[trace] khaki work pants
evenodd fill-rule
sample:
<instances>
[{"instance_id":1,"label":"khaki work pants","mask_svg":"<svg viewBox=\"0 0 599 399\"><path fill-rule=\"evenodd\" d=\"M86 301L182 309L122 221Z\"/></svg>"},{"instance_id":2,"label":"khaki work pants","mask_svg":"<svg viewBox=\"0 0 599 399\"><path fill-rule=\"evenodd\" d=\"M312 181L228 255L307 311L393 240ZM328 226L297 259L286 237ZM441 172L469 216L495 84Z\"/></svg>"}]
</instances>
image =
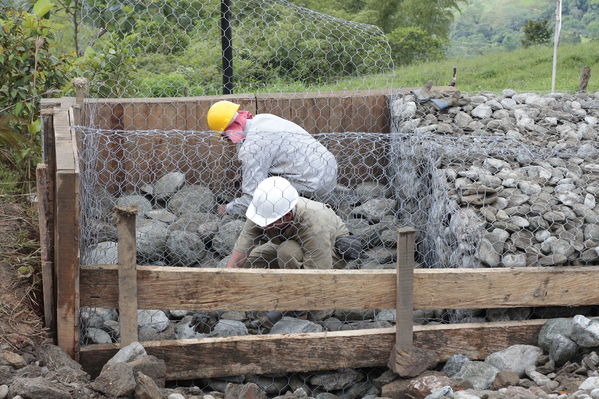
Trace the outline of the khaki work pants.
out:
<instances>
[{"instance_id":1,"label":"khaki work pants","mask_svg":"<svg viewBox=\"0 0 599 399\"><path fill-rule=\"evenodd\" d=\"M295 240L287 240L278 245L271 242L268 242L253 249L250 253L246 262L245 267L252 268L269 268L292 269L298 269L303 268L303 264L304 252L301 246ZM333 253L333 268L337 269L341 269L345 267L346 262L339 258L336 253Z\"/></svg>"}]
</instances>

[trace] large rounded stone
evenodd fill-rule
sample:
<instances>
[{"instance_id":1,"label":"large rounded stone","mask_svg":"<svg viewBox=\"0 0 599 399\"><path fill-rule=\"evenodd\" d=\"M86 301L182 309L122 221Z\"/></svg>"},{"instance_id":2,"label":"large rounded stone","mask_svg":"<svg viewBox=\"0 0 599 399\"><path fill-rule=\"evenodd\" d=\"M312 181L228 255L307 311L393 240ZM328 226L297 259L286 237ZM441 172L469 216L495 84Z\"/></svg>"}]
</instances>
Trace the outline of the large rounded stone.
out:
<instances>
[{"instance_id":1,"label":"large rounded stone","mask_svg":"<svg viewBox=\"0 0 599 399\"><path fill-rule=\"evenodd\" d=\"M154 220L149 220L142 225L137 227L136 233L137 243L137 253L140 258L140 263L156 261L160 261L164 259L166 250L166 243L168 232L167 225L162 222Z\"/></svg>"},{"instance_id":2,"label":"large rounded stone","mask_svg":"<svg viewBox=\"0 0 599 399\"><path fill-rule=\"evenodd\" d=\"M199 235L182 231L173 231L169 233L167 241L167 249L170 259L177 265L186 266L190 266L201 261L204 257L206 252L204 243Z\"/></svg>"},{"instance_id":3,"label":"large rounded stone","mask_svg":"<svg viewBox=\"0 0 599 399\"><path fill-rule=\"evenodd\" d=\"M168 203L168 209L175 214L180 215L185 213L208 212L213 212L216 203L214 193L207 187L199 185L191 185L184 187L171 197Z\"/></svg>"},{"instance_id":4,"label":"large rounded stone","mask_svg":"<svg viewBox=\"0 0 599 399\"><path fill-rule=\"evenodd\" d=\"M168 198L176 192L185 182L185 175L180 172L173 172L165 175L161 178L154 184L153 191L154 197L159 200L163 200Z\"/></svg>"},{"instance_id":5,"label":"large rounded stone","mask_svg":"<svg viewBox=\"0 0 599 399\"><path fill-rule=\"evenodd\" d=\"M214 237L212 241L212 249L216 252L222 256L226 256L230 254L233 249L237 239L242 231L245 222L241 220L233 220L220 227L219 231Z\"/></svg>"}]
</instances>

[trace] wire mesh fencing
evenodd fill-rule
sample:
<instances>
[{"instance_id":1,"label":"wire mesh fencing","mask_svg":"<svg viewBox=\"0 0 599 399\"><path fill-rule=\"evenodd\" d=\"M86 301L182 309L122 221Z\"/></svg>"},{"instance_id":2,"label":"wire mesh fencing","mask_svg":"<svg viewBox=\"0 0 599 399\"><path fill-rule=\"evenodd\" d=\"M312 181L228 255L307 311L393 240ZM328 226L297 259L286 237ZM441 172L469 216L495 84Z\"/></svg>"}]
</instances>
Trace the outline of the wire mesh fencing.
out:
<instances>
[{"instance_id":1,"label":"wire mesh fencing","mask_svg":"<svg viewBox=\"0 0 599 399\"><path fill-rule=\"evenodd\" d=\"M286 0L181 1L175 0L148 1L94 0L79 3L79 21L74 32L74 39L83 57L81 61L82 69L89 80L91 97L173 97L268 91L302 91L310 87L334 83L339 80L388 73L393 69L390 47L384 34L378 27L342 20L298 6Z\"/></svg>"}]
</instances>

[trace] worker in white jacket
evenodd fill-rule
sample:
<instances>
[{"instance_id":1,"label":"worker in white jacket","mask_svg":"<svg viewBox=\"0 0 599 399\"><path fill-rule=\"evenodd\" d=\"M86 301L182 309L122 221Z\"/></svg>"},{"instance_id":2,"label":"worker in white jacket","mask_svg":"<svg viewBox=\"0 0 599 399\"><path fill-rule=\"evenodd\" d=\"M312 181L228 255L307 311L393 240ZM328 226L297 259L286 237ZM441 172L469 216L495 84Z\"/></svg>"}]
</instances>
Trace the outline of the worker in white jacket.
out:
<instances>
[{"instance_id":1,"label":"worker in white jacket","mask_svg":"<svg viewBox=\"0 0 599 399\"><path fill-rule=\"evenodd\" d=\"M332 154L306 131L295 123L271 114L259 114L254 116L247 111L239 110L240 105L229 101L219 101L212 105L207 114L208 124L211 130L222 132L231 142L237 145L238 157L242 166L242 195L225 205L221 205L218 210L219 214L244 215L252 199L252 195L258 184L266 178L272 176L281 176L288 180L302 196L319 200L323 200L335 188L337 175L337 162Z\"/></svg>"}]
</instances>

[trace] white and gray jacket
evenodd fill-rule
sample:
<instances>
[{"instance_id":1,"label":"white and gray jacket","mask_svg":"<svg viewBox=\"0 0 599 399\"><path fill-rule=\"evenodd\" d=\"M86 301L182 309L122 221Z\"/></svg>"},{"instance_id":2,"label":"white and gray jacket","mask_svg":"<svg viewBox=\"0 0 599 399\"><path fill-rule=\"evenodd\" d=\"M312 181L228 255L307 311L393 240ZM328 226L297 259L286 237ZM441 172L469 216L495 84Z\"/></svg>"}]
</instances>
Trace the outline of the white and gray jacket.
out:
<instances>
[{"instance_id":1,"label":"white and gray jacket","mask_svg":"<svg viewBox=\"0 0 599 399\"><path fill-rule=\"evenodd\" d=\"M333 155L309 133L295 123L271 114L258 114L253 118L247 120L244 132L246 136L243 142L237 146L238 156L242 166L242 196L231 201L226 207L227 213L231 214L244 215L251 201L253 193L259 183L264 179L271 176L280 176L286 178L298 191L303 196L319 198L329 193L335 188L337 175L337 163Z\"/></svg>"}]
</instances>

